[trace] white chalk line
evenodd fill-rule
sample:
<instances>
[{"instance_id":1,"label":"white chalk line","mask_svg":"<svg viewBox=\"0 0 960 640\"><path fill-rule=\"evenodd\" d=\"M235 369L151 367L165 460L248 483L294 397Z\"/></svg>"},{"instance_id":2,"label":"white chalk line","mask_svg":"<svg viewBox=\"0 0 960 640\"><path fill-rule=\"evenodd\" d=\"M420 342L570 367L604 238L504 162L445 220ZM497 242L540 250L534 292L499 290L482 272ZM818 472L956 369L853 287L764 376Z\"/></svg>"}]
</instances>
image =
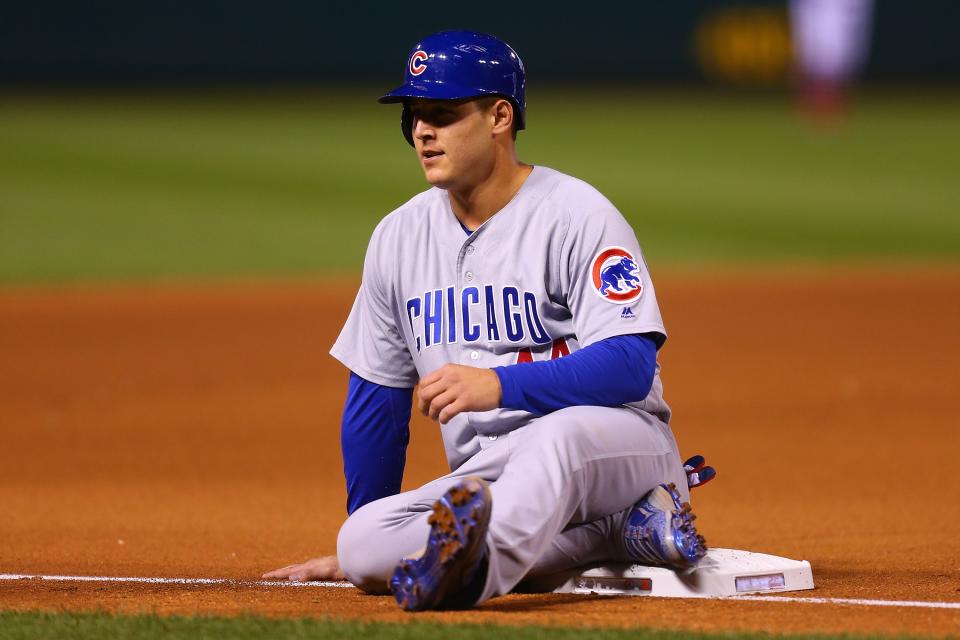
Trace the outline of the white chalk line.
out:
<instances>
[{"instance_id":1,"label":"white chalk line","mask_svg":"<svg viewBox=\"0 0 960 640\"><path fill-rule=\"evenodd\" d=\"M922 601L911 601L864 599L805 597L754 595L743 595L739 596L729 596L714 598L721 600L776 602L796 602L818 604L828 604L855 605L873 607L897 607L920 608L951 609L960 609L960 602Z\"/></svg>"},{"instance_id":2,"label":"white chalk line","mask_svg":"<svg viewBox=\"0 0 960 640\"><path fill-rule=\"evenodd\" d=\"M280 587L355 588L350 582L324 581L295 582L286 580L278 581L249 581L221 578L190 578L144 577L44 575L24 574L0 574L0 581L35 580L54 582L92 582L179 585L221 585L255 587L259 586ZM717 597L709 599L736 601L779 602L850 605L873 607L895 607L945 609L960 609L960 602L859 599L781 596L767 595L741 595Z\"/></svg>"},{"instance_id":3,"label":"white chalk line","mask_svg":"<svg viewBox=\"0 0 960 640\"><path fill-rule=\"evenodd\" d=\"M348 582L321 581L299 582L286 580L274 581L249 581L220 578L177 578L153 577L88 576L44 575L17 574L0 574L0 581L31 580L38 580L56 582L97 582L120 583L184 585L213 585L246 586L312 587L341 588L355 588Z\"/></svg>"}]
</instances>

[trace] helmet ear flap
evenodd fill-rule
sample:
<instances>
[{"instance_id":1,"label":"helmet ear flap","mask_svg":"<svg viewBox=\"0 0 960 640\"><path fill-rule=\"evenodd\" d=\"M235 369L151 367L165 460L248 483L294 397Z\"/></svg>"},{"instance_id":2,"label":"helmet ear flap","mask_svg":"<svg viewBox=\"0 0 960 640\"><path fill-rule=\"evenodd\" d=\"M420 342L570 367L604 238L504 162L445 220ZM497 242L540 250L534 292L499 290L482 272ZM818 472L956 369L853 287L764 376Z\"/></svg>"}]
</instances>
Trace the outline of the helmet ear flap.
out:
<instances>
[{"instance_id":1,"label":"helmet ear flap","mask_svg":"<svg viewBox=\"0 0 960 640\"><path fill-rule=\"evenodd\" d=\"M415 146L412 134L413 118L412 114L407 103L404 101L401 116L401 127L404 137L411 147Z\"/></svg>"}]
</instances>

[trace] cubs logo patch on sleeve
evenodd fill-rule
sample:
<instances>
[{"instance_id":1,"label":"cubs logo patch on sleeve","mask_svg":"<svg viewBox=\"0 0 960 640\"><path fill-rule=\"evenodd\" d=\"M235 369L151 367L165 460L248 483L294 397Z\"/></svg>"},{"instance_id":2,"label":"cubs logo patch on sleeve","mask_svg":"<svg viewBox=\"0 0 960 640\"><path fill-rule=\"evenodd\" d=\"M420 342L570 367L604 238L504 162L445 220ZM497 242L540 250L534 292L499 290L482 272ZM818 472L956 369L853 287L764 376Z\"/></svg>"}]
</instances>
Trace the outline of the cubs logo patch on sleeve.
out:
<instances>
[{"instance_id":1,"label":"cubs logo patch on sleeve","mask_svg":"<svg viewBox=\"0 0 960 640\"><path fill-rule=\"evenodd\" d=\"M601 250L592 261L591 274L594 292L606 301L616 304L628 304L634 302L641 296L643 288L640 276L640 269L633 255L625 249L620 247L609 247Z\"/></svg>"}]
</instances>

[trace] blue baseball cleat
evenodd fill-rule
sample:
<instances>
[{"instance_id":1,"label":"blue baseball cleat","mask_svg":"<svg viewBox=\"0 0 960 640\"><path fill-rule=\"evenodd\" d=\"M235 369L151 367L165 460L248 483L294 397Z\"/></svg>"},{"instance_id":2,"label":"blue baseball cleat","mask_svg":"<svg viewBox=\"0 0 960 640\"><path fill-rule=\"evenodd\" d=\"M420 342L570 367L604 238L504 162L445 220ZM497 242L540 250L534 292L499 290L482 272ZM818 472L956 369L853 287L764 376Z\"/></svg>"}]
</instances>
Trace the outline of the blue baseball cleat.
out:
<instances>
[{"instance_id":1,"label":"blue baseball cleat","mask_svg":"<svg viewBox=\"0 0 960 640\"><path fill-rule=\"evenodd\" d=\"M484 564L486 560L486 535L490 518L492 502L487 482L472 476L453 486L434 504L433 513L429 516L430 532L425 550L420 557L401 559L391 578L390 587L400 608L410 611L437 609L465 608L475 604L483 585L478 582L485 576Z\"/></svg>"},{"instance_id":2,"label":"blue baseball cleat","mask_svg":"<svg viewBox=\"0 0 960 640\"><path fill-rule=\"evenodd\" d=\"M623 531L624 542L629 556L635 562L646 565L664 566L679 570L693 569L707 552L706 541L697 532L693 524L695 518L688 503L681 503L675 484L659 484L636 503L627 518Z\"/></svg>"}]
</instances>

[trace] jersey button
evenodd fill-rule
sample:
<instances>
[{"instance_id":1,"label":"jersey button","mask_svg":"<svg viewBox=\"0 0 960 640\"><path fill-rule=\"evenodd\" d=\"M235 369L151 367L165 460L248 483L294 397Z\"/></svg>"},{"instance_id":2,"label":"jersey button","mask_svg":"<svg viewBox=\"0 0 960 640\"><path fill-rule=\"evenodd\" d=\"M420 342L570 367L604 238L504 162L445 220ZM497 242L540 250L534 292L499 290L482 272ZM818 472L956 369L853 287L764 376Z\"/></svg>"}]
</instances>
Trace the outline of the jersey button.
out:
<instances>
[{"instance_id":1,"label":"jersey button","mask_svg":"<svg viewBox=\"0 0 960 640\"><path fill-rule=\"evenodd\" d=\"M472 271L468 271L465 273L465 277L467 281L471 281L474 279L474 275Z\"/></svg>"},{"instance_id":2,"label":"jersey button","mask_svg":"<svg viewBox=\"0 0 960 640\"><path fill-rule=\"evenodd\" d=\"M498 436L497 434L493 434L493 435L488 436L489 440L493 441L497 440Z\"/></svg>"},{"instance_id":3,"label":"jersey button","mask_svg":"<svg viewBox=\"0 0 960 640\"><path fill-rule=\"evenodd\" d=\"M475 360L474 361L479 359L479 352L474 350L475 351L471 351L469 356L471 360Z\"/></svg>"}]
</instances>

